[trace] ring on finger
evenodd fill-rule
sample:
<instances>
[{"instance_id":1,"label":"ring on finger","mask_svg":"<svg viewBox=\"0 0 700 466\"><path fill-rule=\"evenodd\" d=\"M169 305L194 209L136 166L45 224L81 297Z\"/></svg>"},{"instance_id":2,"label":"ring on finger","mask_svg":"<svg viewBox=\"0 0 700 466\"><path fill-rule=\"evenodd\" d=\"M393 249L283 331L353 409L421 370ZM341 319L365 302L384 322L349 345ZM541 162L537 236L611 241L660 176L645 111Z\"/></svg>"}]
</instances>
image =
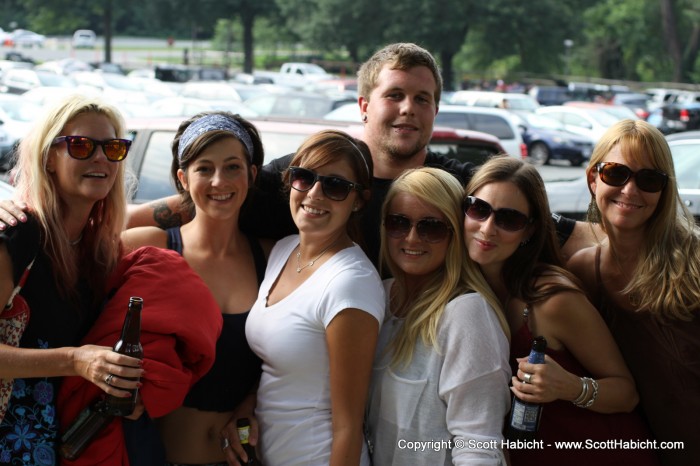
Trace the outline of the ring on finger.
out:
<instances>
[{"instance_id":1,"label":"ring on finger","mask_svg":"<svg viewBox=\"0 0 700 466\"><path fill-rule=\"evenodd\" d=\"M107 385L111 385L111 382L114 376L113 374L109 374L105 377L104 381Z\"/></svg>"},{"instance_id":2,"label":"ring on finger","mask_svg":"<svg viewBox=\"0 0 700 466\"><path fill-rule=\"evenodd\" d=\"M220 443L221 445L222 450L224 450L230 447L230 443L228 438L224 437L225 438L222 438Z\"/></svg>"},{"instance_id":3,"label":"ring on finger","mask_svg":"<svg viewBox=\"0 0 700 466\"><path fill-rule=\"evenodd\" d=\"M534 374L529 373L525 373L523 379L524 383L530 384L531 383L531 379L533 375Z\"/></svg>"}]
</instances>

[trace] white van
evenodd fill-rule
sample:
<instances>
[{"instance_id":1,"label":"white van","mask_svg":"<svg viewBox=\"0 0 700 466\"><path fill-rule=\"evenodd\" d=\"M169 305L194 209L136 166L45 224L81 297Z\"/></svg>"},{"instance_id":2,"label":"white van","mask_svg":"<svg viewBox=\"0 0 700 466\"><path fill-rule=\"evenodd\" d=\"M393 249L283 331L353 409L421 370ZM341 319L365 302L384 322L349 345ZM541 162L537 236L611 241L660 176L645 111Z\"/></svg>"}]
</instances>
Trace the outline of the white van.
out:
<instances>
[{"instance_id":1,"label":"white van","mask_svg":"<svg viewBox=\"0 0 700 466\"><path fill-rule=\"evenodd\" d=\"M435 125L484 132L498 137L502 146L510 156L517 158L524 159L528 156L527 147L523 140L517 118L506 110L491 108L460 105L441 105L435 119Z\"/></svg>"},{"instance_id":2,"label":"white van","mask_svg":"<svg viewBox=\"0 0 700 466\"><path fill-rule=\"evenodd\" d=\"M72 40L72 48L94 48L96 44L96 35L94 31L90 30L77 30L74 34Z\"/></svg>"}]
</instances>

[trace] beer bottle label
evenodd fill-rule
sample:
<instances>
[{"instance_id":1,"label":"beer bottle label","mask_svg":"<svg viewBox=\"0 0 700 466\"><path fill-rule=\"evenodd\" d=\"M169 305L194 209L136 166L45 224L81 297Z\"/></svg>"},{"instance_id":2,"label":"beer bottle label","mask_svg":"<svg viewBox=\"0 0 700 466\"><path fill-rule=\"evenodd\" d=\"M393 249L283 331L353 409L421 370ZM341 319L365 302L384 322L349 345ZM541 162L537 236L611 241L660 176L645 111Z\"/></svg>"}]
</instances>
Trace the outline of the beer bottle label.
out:
<instances>
[{"instance_id":1,"label":"beer bottle label","mask_svg":"<svg viewBox=\"0 0 700 466\"><path fill-rule=\"evenodd\" d=\"M515 401L512 408L511 426L516 429L528 432L535 432L537 431L540 406L536 405L526 404Z\"/></svg>"},{"instance_id":2,"label":"beer bottle label","mask_svg":"<svg viewBox=\"0 0 700 466\"><path fill-rule=\"evenodd\" d=\"M239 438L242 445L250 443L249 442L249 427L247 426L245 427L241 427L237 428Z\"/></svg>"}]
</instances>

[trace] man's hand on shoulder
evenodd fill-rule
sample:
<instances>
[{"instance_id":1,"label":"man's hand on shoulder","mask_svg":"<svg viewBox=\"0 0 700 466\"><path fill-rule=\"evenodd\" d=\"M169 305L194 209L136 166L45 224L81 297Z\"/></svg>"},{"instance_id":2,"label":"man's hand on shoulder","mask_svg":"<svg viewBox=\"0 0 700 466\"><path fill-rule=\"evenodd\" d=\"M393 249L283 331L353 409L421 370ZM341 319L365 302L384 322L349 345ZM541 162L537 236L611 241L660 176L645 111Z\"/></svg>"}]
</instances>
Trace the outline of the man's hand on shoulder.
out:
<instances>
[{"instance_id":1,"label":"man's hand on shoulder","mask_svg":"<svg viewBox=\"0 0 700 466\"><path fill-rule=\"evenodd\" d=\"M28 210L28 207L23 201L4 200L0 202L0 232L17 225L17 222L26 222L27 218L24 212Z\"/></svg>"}]
</instances>

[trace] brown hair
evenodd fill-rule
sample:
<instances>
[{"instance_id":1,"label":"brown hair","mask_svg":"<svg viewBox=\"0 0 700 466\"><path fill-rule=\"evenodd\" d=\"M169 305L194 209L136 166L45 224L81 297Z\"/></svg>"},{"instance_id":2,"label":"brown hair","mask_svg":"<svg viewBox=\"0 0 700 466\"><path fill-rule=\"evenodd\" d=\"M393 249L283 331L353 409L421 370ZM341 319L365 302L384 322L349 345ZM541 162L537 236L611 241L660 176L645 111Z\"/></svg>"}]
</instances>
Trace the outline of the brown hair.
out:
<instances>
[{"instance_id":1,"label":"brown hair","mask_svg":"<svg viewBox=\"0 0 700 466\"><path fill-rule=\"evenodd\" d=\"M502 268L502 279L510 295L531 304L543 300L560 291L574 291L581 292L580 288L574 286L549 284L543 287L536 288L535 283L539 277L546 276L562 275L575 284L580 283L575 276L563 268L563 260L559 247L554 223L552 218L544 183L537 170L532 166L520 160L507 156L496 156L489 160L477 170L466 189L466 195L472 195L483 186L497 182L511 182L524 194L530 208L530 215L533 219L532 228L533 233L527 242L516 250L505 262Z\"/></svg>"},{"instance_id":2,"label":"brown hair","mask_svg":"<svg viewBox=\"0 0 700 466\"><path fill-rule=\"evenodd\" d=\"M236 121L243 127L250 136L253 146L252 164L248 164L250 190L254 189L254 181L251 169L253 165L257 167L259 173L264 160L264 149L257 128L250 122L239 115L224 111L214 111L212 112L202 112L182 122L179 127L173 140L171 147L173 159L171 166L171 177L178 192L181 196L183 209L190 212L194 212L194 204L189 192L184 189L177 175L179 168L186 172L190 164L210 145L224 138L236 138L231 132L223 130L214 130L205 132L197 137L184 151L180 158L178 154L180 139L187 128L194 122L205 116L214 114L221 115ZM243 209L247 208L249 196L247 196ZM246 148L243 143L244 152L250 157Z\"/></svg>"},{"instance_id":3,"label":"brown hair","mask_svg":"<svg viewBox=\"0 0 700 466\"><path fill-rule=\"evenodd\" d=\"M356 179L350 180L362 186L363 191L360 195L363 201L357 211L353 211L348 222L348 233L352 240L363 246L363 241L359 225L359 218L367 202L372 181L373 164L369 149L364 142L338 130L323 130L306 139L299 148L292 159L290 166L301 166L313 170L341 159L348 162ZM289 181L289 171L285 171L283 176L284 188L287 194L291 188Z\"/></svg>"}]
</instances>

